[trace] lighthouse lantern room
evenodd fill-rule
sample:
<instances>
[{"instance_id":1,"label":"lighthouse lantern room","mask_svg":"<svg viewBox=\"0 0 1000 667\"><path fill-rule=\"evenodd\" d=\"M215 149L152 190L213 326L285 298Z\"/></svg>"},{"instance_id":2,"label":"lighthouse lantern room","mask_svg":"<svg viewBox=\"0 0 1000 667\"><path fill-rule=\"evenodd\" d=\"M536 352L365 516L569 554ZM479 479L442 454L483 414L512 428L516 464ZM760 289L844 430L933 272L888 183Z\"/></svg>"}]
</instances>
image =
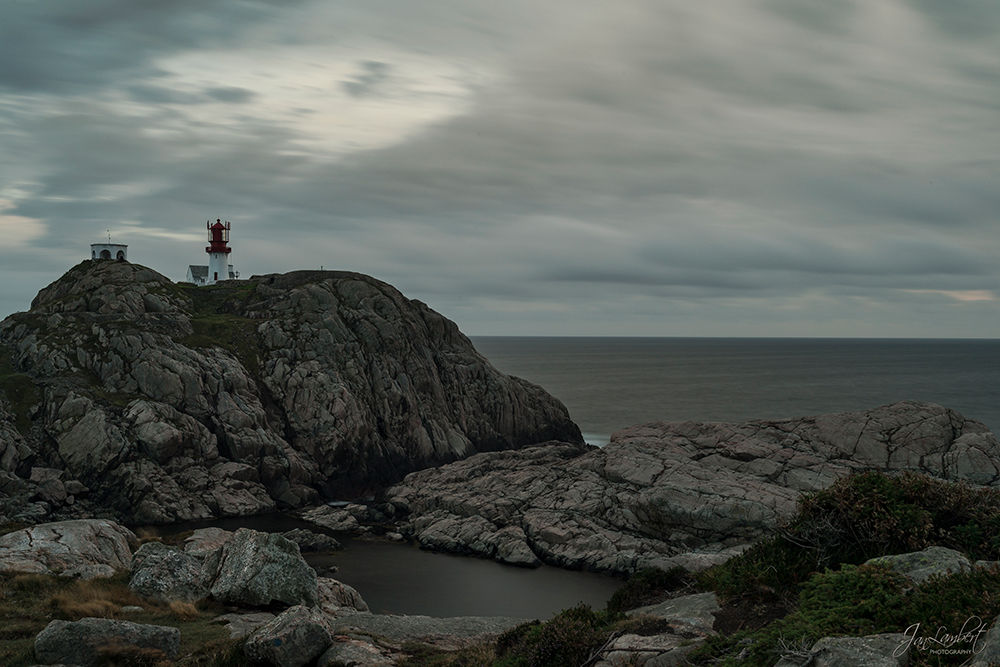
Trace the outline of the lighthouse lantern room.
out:
<instances>
[{"instance_id":1,"label":"lighthouse lantern room","mask_svg":"<svg viewBox=\"0 0 1000 667\"><path fill-rule=\"evenodd\" d=\"M209 246L205 249L209 255L208 276L207 283L211 284L221 280L230 279L229 253L233 250L228 247L229 235L231 225L229 221L223 222L218 218L216 223L207 222Z\"/></svg>"}]
</instances>

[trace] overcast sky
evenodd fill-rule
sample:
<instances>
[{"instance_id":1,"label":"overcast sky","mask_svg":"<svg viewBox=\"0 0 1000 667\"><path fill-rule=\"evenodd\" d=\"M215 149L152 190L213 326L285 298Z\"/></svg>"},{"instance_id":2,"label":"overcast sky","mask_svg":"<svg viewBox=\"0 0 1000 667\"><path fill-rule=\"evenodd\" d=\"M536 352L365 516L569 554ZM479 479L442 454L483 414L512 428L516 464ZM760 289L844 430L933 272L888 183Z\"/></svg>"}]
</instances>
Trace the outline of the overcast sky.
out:
<instances>
[{"instance_id":1,"label":"overcast sky","mask_svg":"<svg viewBox=\"0 0 1000 667\"><path fill-rule=\"evenodd\" d=\"M304 269L346 269L374 275L453 319L468 334L997 337L1000 322L1000 4L981 0L615 0L337 0L3 0L0 15L0 316L27 308L37 291L89 255L89 244L108 236L129 246L129 259L181 281L189 264L207 264L205 220L231 220L233 261L241 276Z\"/></svg>"}]
</instances>

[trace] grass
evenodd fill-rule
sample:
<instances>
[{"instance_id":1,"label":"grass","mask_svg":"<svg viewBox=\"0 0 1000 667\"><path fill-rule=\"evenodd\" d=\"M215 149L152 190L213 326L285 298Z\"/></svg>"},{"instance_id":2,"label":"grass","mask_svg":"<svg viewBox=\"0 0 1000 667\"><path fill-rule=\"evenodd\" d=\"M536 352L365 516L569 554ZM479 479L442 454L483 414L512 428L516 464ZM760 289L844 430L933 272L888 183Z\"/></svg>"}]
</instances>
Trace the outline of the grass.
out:
<instances>
[{"instance_id":1,"label":"grass","mask_svg":"<svg viewBox=\"0 0 1000 667\"><path fill-rule=\"evenodd\" d=\"M174 661L164 663L163 656L135 653L125 650L111 652L103 659L106 665L169 665L199 667L217 666L242 667L248 664L242 653L241 646L234 643L223 626L211 622L223 609L205 601L197 605L176 602L169 605L155 604L135 596L127 586L129 574L123 573L112 578L83 581L48 575L0 575L0 664L18 667L34 664L33 645L35 636L53 619L76 620L86 617L110 618L179 628L181 635L179 655ZM126 612L121 609L130 605L143 607L142 612Z\"/></svg>"},{"instance_id":2,"label":"grass","mask_svg":"<svg viewBox=\"0 0 1000 667\"><path fill-rule=\"evenodd\" d=\"M200 287L181 285L176 286L193 304L189 319L194 333L176 341L185 346L195 348L221 347L234 355L252 375L258 376L261 368L260 351L256 333L258 321L249 319L238 314L252 299L256 291L257 282L230 286L204 286Z\"/></svg>"}]
</instances>

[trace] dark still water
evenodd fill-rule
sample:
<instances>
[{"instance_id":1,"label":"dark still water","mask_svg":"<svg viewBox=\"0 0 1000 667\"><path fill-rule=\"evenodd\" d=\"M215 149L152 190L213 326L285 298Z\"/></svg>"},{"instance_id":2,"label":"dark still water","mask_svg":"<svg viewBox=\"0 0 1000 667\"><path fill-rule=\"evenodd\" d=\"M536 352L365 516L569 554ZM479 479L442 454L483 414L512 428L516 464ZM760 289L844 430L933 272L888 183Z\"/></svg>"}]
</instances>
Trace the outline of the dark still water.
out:
<instances>
[{"instance_id":1,"label":"dark still water","mask_svg":"<svg viewBox=\"0 0 1000 667\"><path fill-rule=\"evenodd\" d=\"M605 445L613 432L624 427L650 421L734 421L803 416L833 412L865 409L905 399L928 401L956 409L966 417L982 421L996 432L1000 429L1000 340L643 338L472 337L475 347L503 372L537 383L564 403L590 443Z\"/></svg>"},{"instance_id":2,"label":"dark still water","mask_svg":"<svg viewBox=\"0 0 1000 667\"><path fill-rule=\"evenodd\" d=\"M385 613L442 617L461 616L504 616L546 620L560 611L583 602L596 609L603 609L607 601L623 581L587 572L574 572L546 566L534 570L502 565L488 560L431 553L412 545L335 535L346 549L332 554L305 554L310 565L326 568L334 565L339 569L332 577L357 589L373 613ZM160 535L174 534L207 526L215 526L232 531L245 527L268 532L282 532L298 528L333 534L292 517L275 514L141 528L147 532Z\"/></svg>"}]
</instances>

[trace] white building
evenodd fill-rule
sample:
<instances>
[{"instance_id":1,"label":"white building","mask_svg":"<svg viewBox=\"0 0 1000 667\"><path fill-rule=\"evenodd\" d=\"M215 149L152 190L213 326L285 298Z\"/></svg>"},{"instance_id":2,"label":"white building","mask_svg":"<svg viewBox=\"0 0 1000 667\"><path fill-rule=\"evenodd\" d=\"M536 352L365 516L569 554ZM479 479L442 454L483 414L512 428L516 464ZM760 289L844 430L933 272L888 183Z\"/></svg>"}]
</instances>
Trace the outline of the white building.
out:
<instances>
[{"instance_id":1,"label":"white building","mask_svg":"<svg viewBox=\"0 0 1000 667\"><path fill-rule=\"evenodd\" d=\"M127 244L122 244L112 243L109 238L108 243L97 243L91 244L92 255L91 260L97 260L112 259L120 261L127 261Z\"/></svg>"}]
</instances>

